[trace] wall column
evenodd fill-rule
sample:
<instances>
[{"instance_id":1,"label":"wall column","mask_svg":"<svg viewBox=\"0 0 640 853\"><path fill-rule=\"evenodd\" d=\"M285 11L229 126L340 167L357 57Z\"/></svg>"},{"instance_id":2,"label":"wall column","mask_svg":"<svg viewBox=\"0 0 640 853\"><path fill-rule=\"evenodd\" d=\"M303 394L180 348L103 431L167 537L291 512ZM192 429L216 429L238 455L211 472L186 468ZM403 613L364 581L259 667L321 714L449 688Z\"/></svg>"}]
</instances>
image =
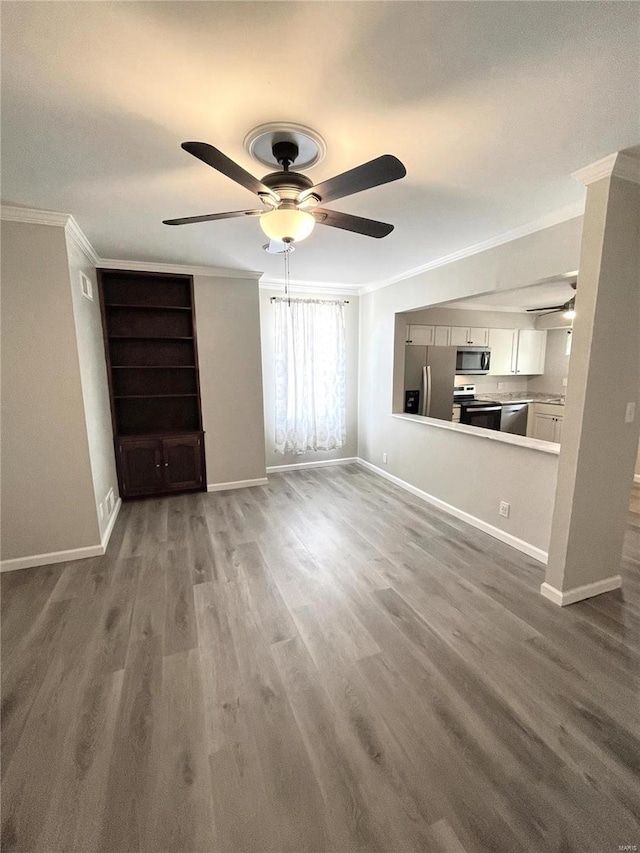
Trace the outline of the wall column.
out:
<instances>
[{"instance_id":1,"label":"wall column","mask_svg":"<svg viewBox=\"0 0 640 853\"><path fill-rule=\"evenodd\" d=\"M564 605L620 587L620 567L630 491L638 445L640 373L640 159L618 152L573 175L588 186L581 247L574 327L555 503L546 578L540 592L557 604Z\"/></svg>"}]
</instances>

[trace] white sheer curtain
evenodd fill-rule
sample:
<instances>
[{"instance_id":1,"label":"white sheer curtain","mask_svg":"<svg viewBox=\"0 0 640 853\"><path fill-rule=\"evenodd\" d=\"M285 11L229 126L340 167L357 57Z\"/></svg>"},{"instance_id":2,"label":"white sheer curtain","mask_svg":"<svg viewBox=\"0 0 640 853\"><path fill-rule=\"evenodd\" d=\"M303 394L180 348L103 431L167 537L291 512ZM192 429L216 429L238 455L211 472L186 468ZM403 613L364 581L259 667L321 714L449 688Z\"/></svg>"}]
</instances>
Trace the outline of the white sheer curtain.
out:
<instances>
[{"instance_id":1,"label":"white sheer curtain","mask_svg":"<svg viewBox=\"0 0 640 853\"><path fill-rule=\"evenodd\" d=\"M276 429L275 440L276 452L301 454L310 450L329 450L342 447L346 441L346 360L344 306L342 302L332 301L292 299L276 299L275 304L276 336Z\"/></svg>"}]
</instances>

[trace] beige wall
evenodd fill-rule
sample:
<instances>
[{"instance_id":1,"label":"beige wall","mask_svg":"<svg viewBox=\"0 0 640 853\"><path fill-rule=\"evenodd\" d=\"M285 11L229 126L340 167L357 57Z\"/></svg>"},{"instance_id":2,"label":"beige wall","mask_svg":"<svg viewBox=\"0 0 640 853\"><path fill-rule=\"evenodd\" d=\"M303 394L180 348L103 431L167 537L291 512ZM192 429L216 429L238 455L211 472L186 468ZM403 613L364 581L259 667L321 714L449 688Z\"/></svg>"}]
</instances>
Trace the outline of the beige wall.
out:
<instances>
[{"instance_id":1,"label":"beige wall","mask_svg":"<svg viewBox=\"0 0 640 853\"><path fill-rule=\"evenodd\" d=\"M258 283L253 279L227 278L196 276L194 282L202 406L208 485L263 478L265 474L264 427Z\"/></svg>"},{"instance_id":2,"label":"beige wall","mask_svg":"<svg viewBox=\"0 0 640 853\"><path fill-rule=\"evenodd\" d=\"M2 559L6 560L100 544L83 404L80 370L76 340L65 235L63 227L2 221Z\"/></svg>"},{"instance_id":3,"label":"beige wall","mask_svg":"<svg viewBox=\"0 0 640 853\"><path fill-rule=\"evenodd\" d=\"M386 287L361 297L359 417L359 456L438 498L546 552L548 546L557 470L557 456L518 447L508 447L459 432L405 421L391 416L395 313L449 299L522 286L575 269L578 265L582 219L572 220ZM511 517L505 520L498 515L498 500L511 502ZM382 452L388 453L388 464L383 467Z\"/></svg>"},{"instance_id":4,"label":"beige wall","mask_svg":"<svg viewBox=\"0 0 640 853\"><path fill-rule=\"evenodd\" d=\"M624 420L627 402L637 403L640 384L640 245L637 238L640 219L640 186L615 176L598 180L588 186L580 262L570 370L562 434L563 442L546 584L564 593L619 575L621 550L627 521L630 482L638 450L639 414L629 424Z\"/></svg>"},{"instance_id":5,"label":"beige wall","mask_svg":"<svg viewBox=\"0 0 640 853\"><path fill-rule=\"evenodd\" d=\"M100 306L95 267L74 241L67 236L67 243L69 270L85 418L96 507L101 536L105 533L110 520L105 499L109 491L113 488L114 496L118 498L118 488L115 464L113 437ZM93 291L93 302L82 295L80 280L81 271L91 280ZM98 511L99 503L103 506L102 514Z\"/></svg>"},{"instance_id":6,"label":"beige wall","mask_svg":"<svg viewBox=\"0 0 640 853\"><path fill-rule=\"evenodd\" d=\"M273 296L282 297L282 290L262 290L260 292L260 304L262 339L262 353L264 378L265 436L267 466L275 466L306 463L353 457L357 455L358 433L358 400L359 297L352 294L330 296L320 293L310 293L298 294L299 298L322 299L346 299L345 313L346 365L346 422L347 442L343 448L330 451L310 451L301 455L276 453L274 445L275 441L275 319L274 308L269 299Z\"/></svg>"}]
</instances>

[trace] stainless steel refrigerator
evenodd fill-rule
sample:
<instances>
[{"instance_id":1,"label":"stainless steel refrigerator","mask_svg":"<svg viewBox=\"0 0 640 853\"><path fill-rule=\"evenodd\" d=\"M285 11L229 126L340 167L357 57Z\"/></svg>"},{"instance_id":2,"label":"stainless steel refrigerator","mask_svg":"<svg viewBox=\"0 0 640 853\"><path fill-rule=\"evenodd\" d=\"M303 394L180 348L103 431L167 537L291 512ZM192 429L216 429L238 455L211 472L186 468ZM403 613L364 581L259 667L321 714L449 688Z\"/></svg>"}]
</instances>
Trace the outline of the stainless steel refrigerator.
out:
<instances>
[{"instance_id":1,"label":"stainless steel refrigerator","mask_svg":"<svg viewBox=\"0 0 640 853\"><path fill-rule=\"evenodd\" d=\"M405 400L405 411L407 411L407 401L418 392L417 414L449 421L452 421L453 395L455 379L457 347L406 345L405 350L405 371L404 378ZM413 395L406 394L414 391Z\"/></svg>"}]
</instances>

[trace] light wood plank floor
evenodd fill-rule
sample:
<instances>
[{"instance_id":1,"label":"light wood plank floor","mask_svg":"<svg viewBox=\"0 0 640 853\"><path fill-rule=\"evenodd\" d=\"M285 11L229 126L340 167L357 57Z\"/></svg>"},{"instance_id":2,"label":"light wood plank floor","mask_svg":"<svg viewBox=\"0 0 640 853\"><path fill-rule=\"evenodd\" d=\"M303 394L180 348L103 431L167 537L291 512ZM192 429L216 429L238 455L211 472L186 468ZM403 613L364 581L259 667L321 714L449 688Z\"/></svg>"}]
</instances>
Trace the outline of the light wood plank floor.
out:
<instances>
[{"instance_id":1,"label":"light wood plank floor","mask_svg":"<svg viewBox=\"0 0 640 853\"><path fill-rule=\"evenodd\" d=\"M125 504L106 557L2 575L2 715L2 851L144 853L508 853L616 851L624 844L640 844L640 489L634 488L623 567L624 589L562 610L539 596L543 566L355 466L271 476L267 487Z\"/></svg>"}]
</instances>

